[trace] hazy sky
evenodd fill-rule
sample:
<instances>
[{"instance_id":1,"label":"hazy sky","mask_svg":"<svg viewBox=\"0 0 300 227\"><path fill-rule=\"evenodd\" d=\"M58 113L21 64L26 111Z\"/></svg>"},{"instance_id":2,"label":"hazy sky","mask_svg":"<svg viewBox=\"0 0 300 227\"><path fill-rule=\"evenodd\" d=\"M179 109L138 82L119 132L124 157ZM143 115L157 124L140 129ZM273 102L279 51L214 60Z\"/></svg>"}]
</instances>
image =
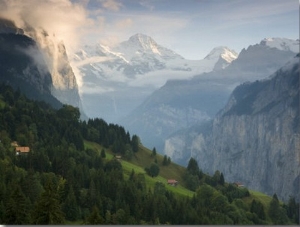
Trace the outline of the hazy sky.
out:
<instances>
[{"instance_id":1,"label":"hazy sky","mask_svg":"<svg viewBox=\"0 0 300 227\"><path fill-rule=\"evenodd\" d=\"M295 39L299 39L299 2L295 0L0 0L0 15L15 20L19 26L24 25L24 21L34 26L43 27L63 40L70 52L83 43L93 44L99 42L111 45L124 40L137 33L143 33L150 36L160 44L173 50L187 59L203 59L215 46L226 46L238 52L242 49L259 42L264 38L271 37L283 37Z\"/></svg>"},{"instance_id":2,"label":"hazy sky","mask_svg":"<svg viewBox=\"0 0 300 227\"><path fill-rule=\"evenodd\" d=\"M126 40L132 35L139 32L149 35L160 44L170 48L188 59L202 59L216 46L227 46L239 52L242 48L246 48L251 44L259 43L263 38L272 37L283 37L297 39L299 38L299 2L296 0L121 0L96 0L87 1L85 6L93 19L97 19L100 25L97 29L101 30L100 34L94 38L108 43Z\"/></svg>"}]
</instances>

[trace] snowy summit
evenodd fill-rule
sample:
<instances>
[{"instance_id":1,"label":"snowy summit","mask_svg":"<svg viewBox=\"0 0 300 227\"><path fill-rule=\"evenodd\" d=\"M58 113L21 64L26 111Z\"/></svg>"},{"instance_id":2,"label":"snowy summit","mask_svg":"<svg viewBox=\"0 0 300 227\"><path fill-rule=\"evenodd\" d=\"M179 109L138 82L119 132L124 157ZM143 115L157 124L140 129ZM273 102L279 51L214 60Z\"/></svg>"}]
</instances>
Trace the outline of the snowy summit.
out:
<instances>
[{"instance_id":1,"label":"snowy summit","mask_svg":"<svg viewBox=\"0 0 300 227\"><path fill-rule=\"evenodd\" d=\"M284 38L266 38L262 40L260 44L263 45L269 46L271 48L276 48L280 50L287 51L291 51L295 53L299 53L299 39L295 40Z\"/></svg>"},{"instance_id":2,"label":"snowy summit","mask_svg":"<svg viewBox=\"0 0 300 227\"><path fill-rule=\"evenodd\" d=\"M228 47L224 46L220 46L215 48L203 59L209 59L207 60L213 59L217 59L221 57L222 58L229 63L230 63L238 57L238 55L234 50L230 50Z\"/></svg>"}]
</instances>

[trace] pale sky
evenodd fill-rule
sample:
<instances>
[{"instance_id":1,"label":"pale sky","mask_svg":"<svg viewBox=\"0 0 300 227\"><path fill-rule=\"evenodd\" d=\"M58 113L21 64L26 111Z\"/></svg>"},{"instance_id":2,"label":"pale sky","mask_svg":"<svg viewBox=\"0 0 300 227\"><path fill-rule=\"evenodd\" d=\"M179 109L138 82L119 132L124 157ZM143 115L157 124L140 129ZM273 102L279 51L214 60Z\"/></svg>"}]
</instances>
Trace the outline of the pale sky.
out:
<instances>
[{"instance_id":1,"label":"pale sky","mask_svg":"<svg viewBox=\"0 0 300 227\"><path fill-rule=\"evenodd\" d=\"M99 41L109 44L116 42L127 40L130 36L136 33L143 33L150 36L158 43L173 50L187 59L203 59L215 46L226 46L238 52L242 49L260 42L263 38L274 37L282 37L294 39L299 39L299 2L296 0L97 0L91 0L85 2L84 6L89 13L89 17L98 23L95 29L95 36L87 38L92 40ZM79 0L77 2L83 2Z\"/></svg>"},{"instance_id":2,"label":"pale sky","mask_svg":"<svg viewBox=\"0 0 300 227\"><path fill-rule=\"evenodd\" d=\"M82 44L87 43L92 45L98 42L111 45L127 40L131 36L137 33L141 33L151 36L157 43L174 51L186 58L198 60L203 59L215 46L226 46L238 52L242 49L260 42L263 38L274 37L282 37L294 39L299 39L299 1L295 0L41 0L0 0L0 16L15 20L18 26L24 26L25 22L35 27L43 27L50 33L63 40L69 52L73 52Z\"/></svg>"}]
</instances>

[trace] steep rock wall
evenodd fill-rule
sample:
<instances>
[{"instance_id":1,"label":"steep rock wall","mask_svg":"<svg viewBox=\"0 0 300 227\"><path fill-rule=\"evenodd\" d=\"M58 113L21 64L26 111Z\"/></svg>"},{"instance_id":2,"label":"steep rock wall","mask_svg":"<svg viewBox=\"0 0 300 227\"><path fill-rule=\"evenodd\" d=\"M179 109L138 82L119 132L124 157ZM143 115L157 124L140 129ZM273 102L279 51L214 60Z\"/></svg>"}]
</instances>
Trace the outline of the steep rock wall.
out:
<instances>
[{"instance_id":1,"label":"steep rock wall","mask_svg":"<svg viewBox=\"0 0 300 227\"><path fill-rule=\"evenodd\" d=\"M236 88L233 92L228 103L223 110L219 112L215 119L213 120L211 128L204 133L200 132L198 129L185 134L189 137L181 145L189 154L197 159L202 170L211 174L218 170L223 173L227 181L232 182L241 182L249 188L260 191L271 195L275 193L283 200L288 200L289 196L293 196L300 200L299 190L300 186L300 166L299 93L299 55L278 71L270 78L252 83L246 83Z\"/></svg>"},{"instance_id":2,"label":"steep rock wall","mask_svg":"<svg viewBox=\"0 0 300 227\"><path fill-rule=\"evenodd\" d=\"M228 105L218 116L214 121L211 137L208 139L209 149L213 156L210 166L211 170L218 169L223 172L229 181L241 181L250 188L262 191L271 194L276 193L282 198L287 200L290 195L299 197L300 148L299 139L299 58L296 58L295 62L278 71L271 80L267 80L253 83L242 86L235 90Z\"/></svg>"}]
</instances>

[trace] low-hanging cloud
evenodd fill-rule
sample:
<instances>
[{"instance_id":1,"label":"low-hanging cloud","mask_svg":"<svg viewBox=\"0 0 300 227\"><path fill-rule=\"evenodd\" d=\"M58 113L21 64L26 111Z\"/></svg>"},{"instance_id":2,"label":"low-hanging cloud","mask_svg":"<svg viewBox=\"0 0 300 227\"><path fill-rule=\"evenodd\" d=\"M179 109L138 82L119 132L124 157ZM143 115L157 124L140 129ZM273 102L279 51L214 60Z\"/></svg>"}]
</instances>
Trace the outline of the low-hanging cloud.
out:
<instances>
[{"instance_id":1,"label":"low-hanging cloud","mask_svg":"<svg viewBox=\"0 0 300 227\"><path fill-rule=\"evenodd\" d=\"M40 47L44 53L44 59L47 63L49 69L51 73L57 72L59 63L60 63L54 49L57 51L58 46L62 41L66 48L69 58L73 55L81 44L82 39L94 25L94 20L89 19L89 13L85 8L85 4L82 0L77 3L67 0L25 0L27 1L19 0L0 0L0 17L14 21L17 27L22 28L25 32L25 33L38 41ZM82 80L78 70L73 68L79 88L82 86ZM47 34L47 39L39 39L43 34ZM41 58L37 56L31 51L33 59ZM53 46L52 54L49 54L49 46ZM37 64L42 68L44 64ZM36 32L32 32L32 28L34 28Z\"/></svg>"},{"instance_id":2,"label":"low-hanging cloud","mask_svg":"<svg viewBox=\"0 0 300 227\"><path fill-rule=\"evenodd\" d=\"M82 5L77 3L73 3L68 0L25 0L27 1L19 0L0 0L0 16L14 21L17 26L26 30L30 26L36 29L43 29L50 35L55 36L59 41L63 41L69 50L76 47L80 41L80 35L84 32L83 30L93 23L88 17L88 13Z\"/></svg>"}]
</instances>

